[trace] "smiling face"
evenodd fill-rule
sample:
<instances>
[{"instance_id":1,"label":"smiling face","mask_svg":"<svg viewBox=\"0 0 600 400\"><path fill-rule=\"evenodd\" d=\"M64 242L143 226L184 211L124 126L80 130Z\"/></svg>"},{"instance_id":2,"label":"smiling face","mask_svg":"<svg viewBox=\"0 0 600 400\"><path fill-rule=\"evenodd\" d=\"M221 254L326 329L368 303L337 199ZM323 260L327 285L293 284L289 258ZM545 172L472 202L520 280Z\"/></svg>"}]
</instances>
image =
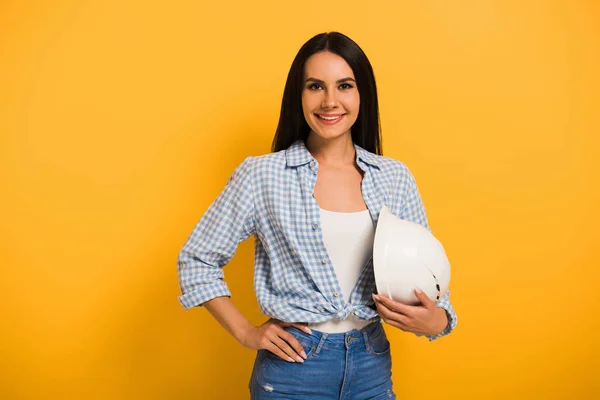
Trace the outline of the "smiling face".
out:
<instances>
[{"instance_id":1,"label":"smiling face","mask_svg":"<svg viewBox=\"0 0 600 400\"><path fill-rule=\"evenodd\" d=\"M357 119L360 105L360 98L353 71L343 58L326 50L313 55L306 61L304 69L304 80L302 92L302 105L304 116L311 130L311 134L316 134L324 139L334 139L344 135L350 136L350 129Z\"/></svg>"}]
</instances>

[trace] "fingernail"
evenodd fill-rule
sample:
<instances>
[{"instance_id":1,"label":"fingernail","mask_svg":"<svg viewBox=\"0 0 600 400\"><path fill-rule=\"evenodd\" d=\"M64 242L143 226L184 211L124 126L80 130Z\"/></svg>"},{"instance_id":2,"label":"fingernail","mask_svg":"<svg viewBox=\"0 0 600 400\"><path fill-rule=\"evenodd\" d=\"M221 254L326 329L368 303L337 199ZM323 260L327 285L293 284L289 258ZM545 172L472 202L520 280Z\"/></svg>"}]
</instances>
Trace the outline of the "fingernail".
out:
<instances>
[{"instance_id":1,"label":"fingernail","mask_svg":"<svg viewBox=\"0 0 600 400\"><path fill-rule=\"evenodd\" d=\"M422 294L422 290L420 288L416 288L416 292L420 294L421 292Z\"/></svg>"},{"instance_id":2,"label":"fingernail","mask_svg":"<svg viewBox=\"0 0 600 400\"><path fill-rule=\"evenodd\" d=\"M374 294L372 295L375 300L378 301L380 300L378 296Z\"/></svg>"},{"instance_id":3,"label":"fingernail","mask_svg":"<svg viewBox=\"0 0 600 400\"><path fill-rule=\"evenodd\" d=\"M307 326L305 331L310 335L312 334L312 332L310 328L308 328Z\"/></svg>"},{"instance_id":4,"label":"fingernail","mask_svg":"<svg viewBox=\"0 0 600 400\"><path fill-rule=\"evenodd\" d=\"M295 362L293 358L292 360L292 358L288 356L288 361L291 362Z\"/></svg>"},{"instance_id":5,"label":"fingernail","mask_svg":"<svg viewBox=\"0 0 600 400\"><path fill-rule=\"evenodd\" d=\"M307 356L304 350L303 352L302 350L301 355L305 360L307 357Z\"/></svg>"},{"instance_id":6,"label":"fingernail","mask_svg":"<svg viewBox=\"0 0 600 400\"><path fill-rule=\"evenodd\" d=\"M303 360L299 355L296 359L298 362L302 363L304 362L304 358Z\"/></svg>"}]
</instances>

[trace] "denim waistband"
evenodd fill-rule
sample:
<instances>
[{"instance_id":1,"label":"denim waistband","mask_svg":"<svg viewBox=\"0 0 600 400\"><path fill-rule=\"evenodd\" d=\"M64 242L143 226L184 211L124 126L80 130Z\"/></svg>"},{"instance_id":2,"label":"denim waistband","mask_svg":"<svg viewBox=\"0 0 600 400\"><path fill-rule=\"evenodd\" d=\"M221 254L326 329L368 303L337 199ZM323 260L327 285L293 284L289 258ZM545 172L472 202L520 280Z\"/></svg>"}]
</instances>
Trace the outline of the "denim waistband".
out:
<instances>
[{"instance_id":1,"label":"denim waistband","mask_svg":"<svg viewBox=\"0 0 600 400\"><path fill-rule=\"evenodd\" d=\"M368 338L380 332L383 328L380 321L374 321L360 330L353 330L343 333L328 333L310 329L313 332L310 335L295 327L291 326L285 329L297 338L306 340L318 346L319 350L321 347L330 348L347 348L355 346L362 346L369 345L369 341Z\"/></svg>"}]
</instances>

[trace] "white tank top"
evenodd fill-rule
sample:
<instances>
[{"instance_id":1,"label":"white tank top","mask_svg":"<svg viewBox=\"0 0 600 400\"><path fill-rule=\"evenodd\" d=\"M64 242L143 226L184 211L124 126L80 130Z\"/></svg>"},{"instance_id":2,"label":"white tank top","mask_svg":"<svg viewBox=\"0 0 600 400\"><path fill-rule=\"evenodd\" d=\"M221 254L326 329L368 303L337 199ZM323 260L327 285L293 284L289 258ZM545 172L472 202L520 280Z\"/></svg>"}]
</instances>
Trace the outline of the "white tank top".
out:
<instances>
[{"instance_id":1,"label":"white tank top","mask_svg":"<svg viewBox=\"0 0 600 400\"><path fill-rule=\"evenodd\" d=\"M325 247L334 267L344 301L348 303L352 292L362 271L363 267L372 255L375 231L370 214L368 210L350 213L336 212L320 209L321 223ZM342 333L355 329L360 330L370 322L356 319L352 313L345 320L339 320L334 316L331 320L320 323L309 324L309 328L329 333Z\"/></svg>"}]
</instances>

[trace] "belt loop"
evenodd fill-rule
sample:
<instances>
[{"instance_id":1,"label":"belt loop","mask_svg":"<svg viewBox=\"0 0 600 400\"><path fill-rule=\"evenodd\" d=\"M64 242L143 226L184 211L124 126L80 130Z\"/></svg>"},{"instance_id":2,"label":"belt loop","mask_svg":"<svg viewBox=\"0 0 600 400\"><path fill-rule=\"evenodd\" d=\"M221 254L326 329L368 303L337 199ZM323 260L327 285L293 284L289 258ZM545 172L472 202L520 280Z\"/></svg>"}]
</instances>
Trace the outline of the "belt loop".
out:
<instances>
[{"instance_id":1,"label":"belt loop","mask_svg":"<svg viewBox=\"0 0 600 400\"><path fill-rule=\"evenodd\" d=\"M370 352L372 351L370 342L368 337L368 333L364 330L361 331L361 332L363 336L365 345L367 351Z\"/></svg>"},{"instance_id":2,"label":"belt loop","mask_svg":"<svg viewBox=\"0 0 600 400\"><path fill-rule=\"evenodd\" d=\"M328 335L328 333L324 332L322 332L322 335L319 342L314 354L315 355L317 355L320 351Z\"/></svg>"}]
</instances>

